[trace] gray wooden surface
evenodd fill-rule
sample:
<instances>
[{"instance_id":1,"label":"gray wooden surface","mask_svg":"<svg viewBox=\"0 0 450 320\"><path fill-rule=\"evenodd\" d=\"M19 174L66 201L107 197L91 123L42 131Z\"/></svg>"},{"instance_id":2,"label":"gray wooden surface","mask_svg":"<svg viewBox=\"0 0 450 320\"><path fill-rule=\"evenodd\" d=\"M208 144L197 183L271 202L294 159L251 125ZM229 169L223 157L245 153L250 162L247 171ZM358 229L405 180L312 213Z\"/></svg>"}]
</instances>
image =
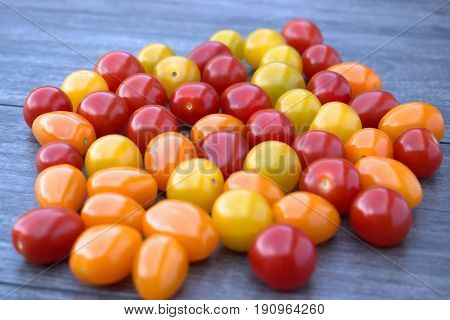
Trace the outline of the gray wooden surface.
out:
<instances>
[{"instance_id":1,"label":"gray wooden surface","mask_svg":"<svg viewBox=\"0 0 450 320\"><path fill-rule=\"evenodd\" d=\"M29 90L42 85L59 85L67 74L78 69L92 67L92 62L108 50L121 49L136 53L148 42L166 42L180 54L185 54L220 28L233 28L245 35L255 28L266 27L280 30L285 22L295 17L306 17L315 21L322 30L325 40L339 51L344 60L358 60L366 56L363 62L374 68L382 76L384 88L393 93L401 102L423 100L438 106L450 124L450 5L445 6L393 41L394 37L442 4L444 0L375 1L359 0L325 1L271 0L233 1L229 0L165 1L66 1L0 0L0 266L0 297L11 299L118 299L138 298L129 279L117 285L99 288L80 284L69 272L66 262L50 270L28 264L13 250L10 240L10 227L20 214L36 206L33 193L35 175L34 158L38 145L23 121L21 106ZM259 283L250 272L244 256L222 249L206 261L192 265L185 285L176 298L187 299L440 299L450 297L450 161L450 137L448 128L442 142L444 161L439 171L432 177L422 181L425 195L423 203L414 211L414 227L404 243L394 248L375 251L341 230L333 240L319 248L318 269L307 287L288 293L275 292ZM4 2L13 7L19 14L7 7ZM349 230L348 223L344 221L343 228ZM66 45L56 41L54 37L62 40ZM388 41L386 46L372 53Z\"/></svg>"}]
</instances>

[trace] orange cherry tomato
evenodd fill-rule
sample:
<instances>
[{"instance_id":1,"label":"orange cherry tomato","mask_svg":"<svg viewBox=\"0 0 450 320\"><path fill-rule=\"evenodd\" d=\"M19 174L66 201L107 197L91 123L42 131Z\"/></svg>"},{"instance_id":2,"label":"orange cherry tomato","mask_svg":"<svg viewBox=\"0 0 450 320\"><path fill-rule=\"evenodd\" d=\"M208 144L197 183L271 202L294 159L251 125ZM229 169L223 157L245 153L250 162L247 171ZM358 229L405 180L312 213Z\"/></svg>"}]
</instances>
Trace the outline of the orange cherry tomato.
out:
<instances>
[{"instance_id":1,"label":"orange cherry tomato","mask_svg":"<svg viewBox=\"0 0 450 320\"><path fill-rule=\"evenodd\" d=\"M338 64L329 67L327 70L335 72L343 76L348 82L350 86L352 92L352 96L356 96L362 93L375 90L381 90L382 82L379 76L372 69L365 65L361 63L353 62L346 62Z\"/></svg>"},{"instance_id":2,"label":"orange cherry tomato","mask_svg":"<svg viewBox=\"0 0 450 320\"><path fill-rule=\"evenodd\" d=\"M211 133L218 131L230 131L242 134L245 126L242 121L232 116L225 114L221 114L217 113L215 114L211 114L204 117L197 121L192 128L190 134L192 140L198 147L206 136Z\"/></svg>"},{"instance_id":3,"label":"orange cherry tomato","mask_svg":"<svg viewBox=\"0 0 450 320\"><path fill-rule=\"evenodd\" d=\"M75 211L80 210L86 195L86 180L82 172L78 169L70 165L64 164L50 167L41 172L38 176L35 183L35 196L38 204L42 207L56 206L71 209Z\"/></svg>"},{"instance_id":4,"label":"orange cherry tomato","mask_svg":"<svg viewBox=\"0 0 450 320\"><path fill-rule=\"evenodd\" d=\"M72 112L62 111L57 111L53 112L47 113L41 115L34 120L32 127L33 134L40 144L44 145L51 142L66 142L72 145L83 155L84 155L89 147L94 141L96 138L95 130L91 123L87 121L84 117Z\"/></svg>"},{"instance_id":5,"label":"orange cherry tomato","mask_svg":"<svg viewBox=\"0 0 450 320\"><path fill-rule=\"evenodd\" d=\"M192 159L197 157L196 149L190 140L180 133L174 132L168 132L157 135L150 141L145 152L145 169L152 174L155 179L160 190L165 190L171 173L178 164L186 160Z\"/></svg>"},{"instance_id":6,"label":"orange cherry tomato","mask_svg":"<svg viewBox=\"0 0 450 320\"><path fill-rule=\"evenodd\" d=\"M159 202L150 208L145 215L143 222L144 235L149 236L156 233L160 233L170 235L180 243L185 249L187 253L189 261L193 262L205 259L215 251L219 242L219 236L218 232L214 226L211 218L205 210L194 204L184 201L172 199L166 199Z\"/></svg>"},{"instance_id":7,"label":"orange cherry tomato","mask_svg":"<svg viewBox=\"0 0 450 320\"><path fill-rule=\"evenodd\" d=\"M371 156L380 156L389 158L393 158L393 144L389 137L382 131L377 129L371 128L366 128L361 130L356 131L347 141L345 145L345 150L346 158L354 164L364 157Z\"/></svg>"},{"instance_id":8,"label":"orange cherry tomato","mask_svg":"<svg viewBox=\"0 0 450 320\"><path fill-rule=\"evenodd\" d=\"M69 261L70 268L73 274L80 280L86 283L96 285L106 285L118 282L128 276L132 269L134 256L142 242L142 236L134 229L124 225L99 225L88 229L81 234L73 246L71 255Z\"/></svg>"},{"instance_id":9,"label":"orange cherry tomato","mask_svg":"<svg viewBox=\"0 0 450 320\"><path fill-rule=\"evenodd\" d=\"M98 193L87 199L81 211L81 217L87 228L97 225L108 224L122 224L130 226L140 232L142 231L142 220L145 212L141 205L129 197L118 193L106 192L104 193Z\"/></svg>"},{"instance_id":10,"label":"orange cherry tomato","mask_svg":"<svg viewBox=\"0 0 450 320\"><path fill-rule=\"evenodd\" d=\"M149 207L157 194L157 185L155 180L152 175L143 170L131 167L116 167L98 171L89 178L87 182L87 191L89 196L104 192L115 192L130 197L145 208Z\"/></svg>"},{"instance_id":11,"label":"orange cherry tomato","mask_svg":"<svg viewBox=\"0 0 450 320\"><path fill-rule=\"evenodd\" d=\"M379 124L379 129L385 132L390 137L393 142L404 132L409 129L416 128L425 128L431 131L438 140L440 140L444 134L445 128L444 120L440 111L432 105L424 102L411 102L407 103L401 104L392 109L384 115Z\"/></svg>"},{"instance_id":12,"label":"orange cherry tomato","mask_svg":"<svg viewBox=\"0 0 450 320\"><path fill-rule=\"evenodd\" d=\"M284 197L275 204L272 209L277 222L287 223L301 230L317 245L323 243L332 238L339 228L340 224L340 217L338 212L330 202L315 194L308 192L294 192Z\"/></svg>"},{"instance_id":13,"label":"orange cherry tomato","mask_svg":"<svg viewBox=\"0 0 450 320\"><path fill-rule=\"evenodd\" d=\"M188 259L185 249L173 237L162 234L155 234L146 239L138 251L134 260L133 272L132 273L134 285L136 290L143 299L152 299L156 300L167 299L174 295L180 289L186 278L189 266Z\"/></svg>"},{"instance_id":14,"label":"orange cherry tomato","mask_svg":"<svg viewBox=\"0 0 450 320\"><path fill-rule=\"evenodd\" d=\"M408 203L411 208L416 207L421 201L423 197L421 185L412 171L400 162L392 159L376 156L372 156L363 158L357 162L355 166L360 174L362 182L362 188L366 189L372 186L382 186L400 193Z\"/></svg>"}]
</instances>

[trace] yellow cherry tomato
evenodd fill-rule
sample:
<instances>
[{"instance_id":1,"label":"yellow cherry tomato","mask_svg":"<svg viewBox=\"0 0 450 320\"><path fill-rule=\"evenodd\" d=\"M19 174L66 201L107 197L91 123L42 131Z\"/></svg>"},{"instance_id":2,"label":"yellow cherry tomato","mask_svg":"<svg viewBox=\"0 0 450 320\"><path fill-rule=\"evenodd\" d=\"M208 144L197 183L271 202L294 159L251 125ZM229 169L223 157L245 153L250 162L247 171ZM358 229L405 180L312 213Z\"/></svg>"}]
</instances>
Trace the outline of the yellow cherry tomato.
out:
<instances>
[{"instance_id":1,"label":"yellow cherry tomato","mask_svg":"<svg viewBox=\"0 0 450 320\"><path fill-rule=\"evenodd\" d=\"M73 111L76 112L79 104L87 95L93 92L98 91L108 91L109 88L107 83L101 75L93 71L87 70L78 70L68 75L64 80L61 86L61 90L65 92L71 101L73 107Z\"/></svg>"},{"instance_id":2,"label":"yellow cherry tomato","mask_svg":"<svg viewBox=\"0 0 450 320\"><path fill-rule=\"evenodd\" d=\"M143 165L142 157L139 149L133 141L121 135L113 134L111 135L103 136L95 141L88 149L85 160L86 171L89 176L100 170L115 167L122 167L120 166L141 168Z\"/></svg>"},{"instance_id":3,"label":"yellow cherry tomato","mask_svg":"<svg viewBox=\"0 0 450 320\"><path fill-rule=\"evenodd\" d=\"M305 89L306 87L305 82L300 72L294 68L283 63L277 62L273 62L262 66L256 70L251 79L251 83L252 83L262 88L269 96L273 105L275 104L279 97L287 91L292 89L299 88Z\"/></svg>"},{"instance_id":4,"label":"yellow cherry tomato","mask_svg":"<svg viewBox=\"0 0 450 320\"><path fill-rule=\"evenodd\" d=\"M241 35L237 32L233 30L228 29L224 29L217 32L211 36L210 41L217 41L222 43L227 46L235 57L242 60L244 56L244 49L245 41Z\"/></svg>"},{"instance_id":5,"label":"yellow cherry tomato","mask_svg":"<svg viewBox=\"0 0 450 320\"><path fill-rule=\"evenodd\" d=\"M174 170L170 176L168 183L166 192L169 199L175 199L187 201L195 204L210 212L213 204L216 199L223 191L223 185L224 181L223 176L220 170L215 164L208 160L197 158L195 159L187 160L179 164Z\"/></svg>"},{"instance_id":6,"label":"yellow cherry tomato","mask_svg":"<svg viewBox=\"0 0 450 320\"><path fill-rule=\"evenodd\" d=\"M292 89L280 96L275 105L275 109L283 113L292 121L295 126L297 135L307 130L317 114L321 105L319 99L310 91L303 89Z\"/></svg>"},{"instance_id":7,"label":"yellow cherry tomato","mask_svg":"<svg viewBox=\"0 0 450 320\"><path fill-rule=\"evenodd\" d=\"M345 150L346 158L354 164L364 157L371 156L380 156L389 158L393 158L393 144L389 137L382 131L377 129L371 128L364 128L364 129L356 131L347 141L345 144Z\"/></svg>"},{"instance_id":8,"label":"yellow cherry tomato","mask_svg":"<svg viewBox=\"0 0 450 320\"><path fill-rule=\"evenodd\" d=\"M248 251L256 235L271 224L273 219L271 209L265 198L257 192L241 189L243 190L232 190L224 192L215 202L212 211L212 217L215 225L219 233L221 240L225 247L235 251L244 252Z\"/></svg>"},{"instance_id":9,"label":"yellow cherry tomato","mask_svg":"<svg viewBox=\"0 0 450 320\"><path fill-rule=\"evenodd\" d=\"M260 64L260 60L267 51L272 48L281 45L285 45L286 43L283 37L277 32L273 30L269 29L257 29L249 34L245 42L244 49L244 56L249 65L253 68L258 68Z\"/></svg>"},{"instance_id":10,"label":"yellow cherry tomato","mask_svg":"<svg viewBox=\"0 0 450 320\"><path fill-rule=\"evenodd\" d=\"M282 142L276 141L266 141L257 145L251 149L246 158L244 164L244 170L256 172L268 178L274 182L285 192L291 191L297 184L302 168L298 157L295 151L288 145Z\"/></svg>"},{"instance_id":11,"label":"yellow cherry tomato","mask_svg":"<svg viewBox=\"0 0 450 320\"><path fill-rule=\"evenodd\" d=\"M99 225L87 229L79 236L72 249L69 261L70 268L73 274L80 280L89 284L98 285L106 285L116 283L125 278L131 273L134 257L142 242L141 235L133 228L123 225Z\"/></svg>"},{"instance_id":12,"label":"yellow cherry tomato","mask_svg":"<svg viewBox=\"0 0 450 320\"><path fill-rule=\"evenodd\" d=\"M302 59L300 55L293 47L286 45L282 45L271 48L262 56L259 67L273 62L279 62L284 63L294 68L300 72L302 72L303 68Z\"/></svg>"},{"instance_id":13,"label":"yellow cherry tomato","mask_svg":"<svg viewBox=\"0 0 450 320\"><path fill-rule=\"evenodd\" d=\"M344 144L350 136L355 132L361 129L362 125L359 117L355 110L346 104L339 102L330 102L323 105L319 110L316 116L310 126L309 130L320 130L329 132L335 134Z\"/></svg>"},{"instance_id":14,"label":"yellow cherry tomato","mask_svg":"<svg viewBox=\"0 0 450 320\"><path fill-rule=\"evenodd\" d=\"M199 82L201 79L201 74L197 66L194 62L187 58L179 56L171 56L166 58L165 58L156 64L154 68L153 73L162 84L164 86L167 96L170 97L177 87L182 84L189 82Z\"/></svg>"},{"instance_id":15,"label":"yellow cherry tomato","mask_svg":"<svg viewBox=\"0 0 450 320\"><path fill-rule=\"evenodd\" d=\"M144 67L146 73L152 74L154 68L157 63L165 58L175 55L174 51L168 46L164 44L160 43L153 43L146 46L141 50L137 56L137 58Z\"/></svg>"},{"instance_id":16,"label":"yellow cherry tomato","mask_svg":"<svg viewBox=\"0 0 450 320\"><path fill-rule=\"evenodd\" d=\"M230 115L218 113L216 114L211 114L204 117L197 121L191 129L190 135L192 140L195 145L199 146L205 137L209 134L213 132L220 131L230 131L242 134L245 126L242 121Z\"/></svg>"}]
</instances>

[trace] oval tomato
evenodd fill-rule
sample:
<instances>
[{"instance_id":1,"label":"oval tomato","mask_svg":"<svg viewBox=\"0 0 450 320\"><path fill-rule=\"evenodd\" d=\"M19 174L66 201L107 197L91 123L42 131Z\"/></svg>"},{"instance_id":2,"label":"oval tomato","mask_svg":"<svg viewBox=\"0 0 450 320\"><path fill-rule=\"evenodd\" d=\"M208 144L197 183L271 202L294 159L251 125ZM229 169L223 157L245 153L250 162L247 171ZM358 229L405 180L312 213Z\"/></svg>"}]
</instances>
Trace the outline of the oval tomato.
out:
<instances>
[{"instance_id":1,"label":"oval tomato","mask_svg":"<svg viewBox=\"0 0 450 320\"><path fill-rule=\"evenodd\" d=\"M229 29L224 29L226 30L221 30L217 32L211 36L210 41L217 41L222 43L227 46L235 57L242 60L244 55L244 49L245 41L241 35L237 32Z\"/></svg>"},{"instance_id":2,"label":"oval tomato","mask_svg":"<svg viewBox=\"0 0 450 320\"><path fill-rule=\"evenodd\" d=\"M361 120L363 128L368 127L378 128L378 125L383 116L390 110L399 104L393 95L388 92L384 91L369 91L356 96L352 100L349 104L358 114Z\"/></svg>"},{"instance_id":3,"label":"oval tomato","mask_svg":"<svg viewBox=\"0 0 450 320\"><path fill-rule=\"evenodd\" d=\"M342 62L340 56L335 49L330 46L323 44L316 44L308 47L304 50L301 57L303 61L303 74L310 79L316 74L321 71L325 70L333 65L338 64Z\"/></svg>"},{"instance_id":4,"label":"oval tomato","mask_svg":"<svg viewBox=\"0 0 450 320\"><path fill-rule=\"evenodd\" d=\"M217 114L211 114L204 117L197 121L190 131L190 136L194 144L199 146L205 138L210 134L214 132L221 131L229 131L237 133L242 135L244 130L244 124L238 119L232 116L225 114L215 113Z\"/></svg>"},{"instance_id":5,"label":"oval tomato","mask_svg":"<svg viewBox=\"0 0 450 320\"><path fill-rule=\"evenodd\" d=\"M323 43L323 38L319 28L312 22L308 20L304 19L296 19L286 23L281 32L282 35L288 44L293 47L301 54L302 54L304 50L313 45Z\"/></svg>"},{"instance_id":6,"label":"oval tomato","mask_svg":"<svg viewBox=\"0 0 450 320\"><path fill-rule=\"evenodd\" d=\"M244 49L244 56L249 65L253 68L258 68L260 64L260 61L264 54L270 49L277 46L286 44L286 43L282 36L277 32L273 30L269 29L257 29L249 34L245 42Z\"/></svg>"},{"instance_id":7,"label":"oval tomato","mask_svg":"<svg viewBox=\"0 0 450 320\"><path fill-rule=\"evenodd\" d=\"M209 84L216 90L219 95L226 89L230 86L237 83L245 82L247 79L247 71L245 67L241 61L236 58L232 56L225 55L221 55L213 58L206 64L203 70L202 77L202 81Z\"/></svg>"},{"instance_id":8,"label":"oval tomato","mask_svg":"<svg viewBox=\"0 0 450 320\"><path fill-rule=\"evenodd\" d=\"M322 104L335 101L339 102L348 103L352 96L351 88L348 82L344 77L337 73L330 71L320 71L313 76L308 83L307 89L314 93L314 94Z\"/></svg>"},{"instance_id":9,"label":"oval tomato","mask_svg":"<svg viewBox=\"0 0 450 320\"><path fill-rule=\"evenodd\" d=\"M388 136L382 131L377 129L370 128L366 128L361 130L356 131L347 141L345 145L345 150L346 158L354 164L364 157L371 156L380 156L388 158L393 158L393 146L392 142Z\"/></svg>"},{"instance_id":10,"label":"oval tomato","mask_svg":"<svg viewBox=\"0 0 450 320\"><path fill-rule=\"evenodd\" d=\"M294 68L300 72L302 72L303 68L302 60L300 55L293 47L286 45L281 45L272 48L267 51L262 57L260 61L260 66L268 64L274 62L279 62L284 63Z\"/></svg>"},{"instance_id":11,"label":"oval tomato","mask_svg":"<svg viewBox=\"0 0 450 320\"><path fill-rule=\"evenodd\" d=\"M61 142L51 142L41 147L38 151L35 158L36 166L37 170L40 172L49 167L62 164L68 164L73 166L81 170L83 166L83 159L81 155L78 150L69 143Z\"/></svg>"},{"instance_id":12,"label":"oval tomato","mask_svg":"<svg viewBox=\"0 0 450 320\"><path fill-rule=\"evenodd\" d=\"M137 58L145 69L145 73L152 74L153 70L157 63L165 58L175 55L174 51L168 46L164 44L160 43L153 43L146 46L141 50L137 56Z\"/></svg>"},{"instance_id":13,"label":"oval tomato","mask_svg":"<svg viewBox=\"0 0 450 320\"><path fill-rule=\"evenodd\" d=\"M220 42L216 41L208 41L199 45L190 52L187 57L195 63L202 74L204 68L209 61L218 56L224 55L231 56L231 52L229 48Z\"/></svg>"}]
</instances>

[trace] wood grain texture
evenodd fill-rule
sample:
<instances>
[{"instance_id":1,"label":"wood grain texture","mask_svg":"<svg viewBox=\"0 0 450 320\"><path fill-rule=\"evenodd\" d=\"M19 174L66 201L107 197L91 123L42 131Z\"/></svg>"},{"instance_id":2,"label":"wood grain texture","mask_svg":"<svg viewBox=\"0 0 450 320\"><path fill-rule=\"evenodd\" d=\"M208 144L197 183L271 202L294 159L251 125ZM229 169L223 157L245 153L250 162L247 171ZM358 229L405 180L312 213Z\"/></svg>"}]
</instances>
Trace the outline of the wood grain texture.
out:
<instances>
[{"instance_id":1,"label":"wood grain texture","mask_svg":"<svg viewBox=\"0 0 450 320\"><path fill-rule=\"evenodd\" d=\"M336 2L331 0L321 1L262 1L200 0L188 2L179 0L119 2L107 1L5 1L34 22L75 49L76 53L0 3L0 84L0 227L0 297L24 299L131 299L138 298L129 279L115 286L99 288L84 285L74 279L65 262L36 277L44 268L28 264L13 250L10 240L10 227L20 214L36 206L32 189L35 177L34 156L38 146L22 118L21 103L32 88L45 84L58 85L68 73L81 68L90 69L95 61L108 50L121 49L136 53L147 43L155 41L167 43L180 54L185 54L197 44L208 39L212 33L221 28L233 28L245 35L257 27L281 28L286 21L297 16L312 18L323 31L325 42L335 47L345 60L359 60L440 5L444 1L384 1L352 0ZM319 248L319 262L315 275L307 287L290 293L275 292L260 284L249 271L245 256L222 249L206 261L192 265L186 284L176 298L188 299L439 299L450 296L450 252L450 201L448 196L450 171L450 136L448 128L443 140L444 163L433 177L422 181L425 194L424 202L414 211L414 227L405 242L397 247L376 252L353 237L351 231L341 230L333 240ZM449 66L450 62L450 10L448 6L362 61L382 75L384 89L392 92L401 102L420 100L430 102L440 108L446 120L450 124ZM344 221L343 228L349 230L348 223Z\"/></svg>"}]
</instances>

